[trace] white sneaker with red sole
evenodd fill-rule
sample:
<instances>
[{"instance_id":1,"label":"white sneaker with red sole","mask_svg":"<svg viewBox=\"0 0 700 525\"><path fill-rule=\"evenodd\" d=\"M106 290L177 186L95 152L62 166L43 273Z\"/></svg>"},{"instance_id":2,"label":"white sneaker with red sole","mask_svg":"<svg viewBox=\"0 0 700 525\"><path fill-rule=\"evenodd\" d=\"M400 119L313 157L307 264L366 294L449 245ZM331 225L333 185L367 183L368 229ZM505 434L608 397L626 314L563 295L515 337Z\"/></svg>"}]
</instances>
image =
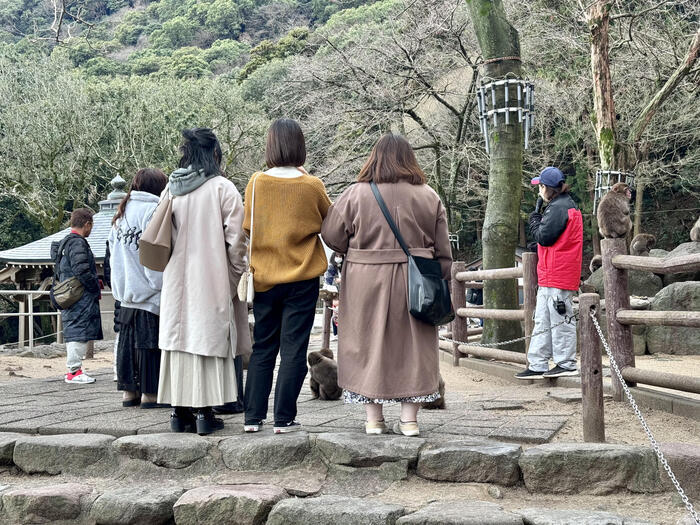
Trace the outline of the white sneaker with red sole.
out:
<instances>
[{"instance_id":1,"label":"white sneaker with red sole","mask_svg":"<svg viewBox=\"0 0 700 525\"><path fill-rule=\"evenodd\" d=\"M68 372L65 376L65 382L72 384L90 384L95 382L96 380L92 377L84 373L82 369L78 369L75 373Z\"/></svg>"}]
</instances>

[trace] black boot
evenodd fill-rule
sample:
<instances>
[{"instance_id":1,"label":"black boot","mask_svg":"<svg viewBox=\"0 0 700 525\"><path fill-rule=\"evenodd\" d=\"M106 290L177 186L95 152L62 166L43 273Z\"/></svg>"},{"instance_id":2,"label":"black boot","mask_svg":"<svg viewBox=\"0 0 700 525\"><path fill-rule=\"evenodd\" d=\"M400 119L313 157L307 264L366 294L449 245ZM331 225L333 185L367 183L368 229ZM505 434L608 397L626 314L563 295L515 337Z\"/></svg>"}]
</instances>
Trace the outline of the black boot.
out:
<instances>
[{"instance_id":1,"label":"black boot","mask_svg":"<svg viewBox=\"0 0 700 525\"><path fill-rule=\"evenodd\" d=\"M195 417L190 408L186 407L173 407L170 420L171 426L171 431L179 433L186 432L195 432L196 428Z\"/></svg>"},{"instance_id":2,"label":"black boot","mask_svg":"<svg viewBox=\"0 0 700 525\"><path fill-rule=\"evenodd\" d=\"M230 402L223 405L213 407L214 414L235 414L244 413L245 409L244 405L239 401L234 402Z\"/></svg>"},{"instance_id":3,"label":"black boot","mask_svg":"<svg viewBox=\"0 0 700 525\"><path fill-rule=\"evenodd\" d=\"M196 432L200 435L207 435L224 428L224 422L222 419L214 417L213 412L211 407L207 407L201 408L195 410Z\"/></svg>"}]
</instances>

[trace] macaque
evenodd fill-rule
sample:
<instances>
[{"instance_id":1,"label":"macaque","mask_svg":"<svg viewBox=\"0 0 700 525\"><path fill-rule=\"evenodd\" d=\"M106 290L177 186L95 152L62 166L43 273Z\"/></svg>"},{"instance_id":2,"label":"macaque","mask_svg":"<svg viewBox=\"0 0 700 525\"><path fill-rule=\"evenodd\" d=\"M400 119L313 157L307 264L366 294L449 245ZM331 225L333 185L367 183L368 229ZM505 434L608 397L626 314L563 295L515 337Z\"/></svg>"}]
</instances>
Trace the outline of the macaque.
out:
<instances>
[{"instance_id":1,"label":"macaque","mask_svg":"<svg viewBox=\"0 0 700 525\"><path fill-rule=\"evenodd\" d=\"M700 242L700 217L699 217L692 228L690 232L690 237L692 241L696 242Z\"/></svg>"},{"instance_id":2,"label":"macaque","mask_svg":"<svg viewBox=\"0 0 700 525\"><path fill-rule=\"evenodd\" d=\"M422 403L422 408L431 410L434 409L445 409L445 382L440 374L439 381L439 388L440 398L432 402Z\"/></svg>"},{"instance_id":3,"label":"macaque","mask_svg":"<svg viewBox=\"0 0 700 525\"><path fill-rule=\"evenodd\" d=\"M589 265L589 269L591 273L593 273L597 270L602 267L602 256L600 255L595 255L591 260Z\"/></svg>"},{"instance_id":4,"label":"macaque","mask_svg":"<svg viewBox=\"0 0 700 525\"><path fill-rule=\"evenodd\" d=\"M633 239L630 246L630 254L638 256L649 256L649 253L655 244L656 240L654 235L650 234L637 234Z\"/></svg>"},{"instance_id":5,"label":"macaque","mask_svg":"<svg viewBox=\"0 0 700 525\"><path fill-rule=\"evenodd\" d=\"M332 351L327 349L309 353L307 358L310 368L310 387L314 398L322 400L338 400L342 395L342 388L338 387L337 364L334 360Z\"/></svg>"},{"instance_id":6,"label":"macaque","mask_svg":"<svg viewBox=\"0 0 700 525\"><path fill-rule=\"evenodd\" d=\"M598 205L597 216L600 234L605 238L624 238L632 228L632 223L630 217L629 203L631 198L631 191L629 187L626 183L618 182L612 188L601 200Z\"/></svg>"}]
</instances>

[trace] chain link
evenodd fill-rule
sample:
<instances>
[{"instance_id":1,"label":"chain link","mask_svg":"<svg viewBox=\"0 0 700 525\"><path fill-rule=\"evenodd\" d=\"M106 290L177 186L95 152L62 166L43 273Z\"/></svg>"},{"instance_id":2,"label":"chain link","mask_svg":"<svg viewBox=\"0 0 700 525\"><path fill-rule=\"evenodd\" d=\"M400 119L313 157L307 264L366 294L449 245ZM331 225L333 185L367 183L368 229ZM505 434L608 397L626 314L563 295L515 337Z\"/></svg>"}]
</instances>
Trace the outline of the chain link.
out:
<instances>
[{"instance_id":1,"label":"chain link","mask_svg":"<svg viewBox=\"0 0 700 525\"><path fill-rule=\"evenodd\" d=\"M654 437L638 407L625 381L607 342L596 317L595 310L591 309L590 315L610 361L610 366L614 371L632 408L639 420L650 442L653 449L680 496L686 508L697 525L700 525L700 519L692 504L677 480Z\"/></svg>"},{"instance_id":2,"label":"chain link","mask_svg":"<svg viewBox=\"0 0 700 525\"><path fill-rule=\"evenodd\" d=\"M515 339L500 342L490 343L479 343L458 341L442 336L439 337L440 340L447 341L459 345L466 345L478 347L491 348L502 346L504 346L529 339L535 336L544 334L563 324L570 323L574 320L578 320L578 314L571 316L564 316L564 320L561 321L549 327L549 328L534 332L530 335L526 335Z\"/></svg>"}]
</instances>

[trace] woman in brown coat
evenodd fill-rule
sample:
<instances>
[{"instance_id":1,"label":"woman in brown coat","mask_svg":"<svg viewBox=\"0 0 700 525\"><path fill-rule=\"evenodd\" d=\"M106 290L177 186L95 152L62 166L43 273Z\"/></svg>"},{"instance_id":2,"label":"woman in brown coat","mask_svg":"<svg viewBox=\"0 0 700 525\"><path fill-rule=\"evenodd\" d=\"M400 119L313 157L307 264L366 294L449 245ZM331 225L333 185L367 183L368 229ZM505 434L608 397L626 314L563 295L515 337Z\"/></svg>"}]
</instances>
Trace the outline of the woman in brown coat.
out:
<instances>
[{"instance_id":1,"label":"woman in brown coat","mask_svg":"<svg viewBox=\"0 0 700 525\"><path fill-rule=\"evenodd\" d=\"M382 404L401 401L401 419L393 430L411 436L418 435L417 414L420 403L438 400L439 367L437 327L422 322L411 316L408 310L407 287L407 259L385 219L368 183L375 182L412 254L418 256L439 259L445 280L450 278L451 254L445 210L437 194L428 186L409 143L402 136L387 134L379 140L361 171L357 183L343 193L330 209L322 228L322 238L335 251L347 254L342 271L343 285L340 296L338 378L346 402L364 404L367 412L366 433L379 434L388 431L383 417Z\"/></svg>"}]
</instances>

